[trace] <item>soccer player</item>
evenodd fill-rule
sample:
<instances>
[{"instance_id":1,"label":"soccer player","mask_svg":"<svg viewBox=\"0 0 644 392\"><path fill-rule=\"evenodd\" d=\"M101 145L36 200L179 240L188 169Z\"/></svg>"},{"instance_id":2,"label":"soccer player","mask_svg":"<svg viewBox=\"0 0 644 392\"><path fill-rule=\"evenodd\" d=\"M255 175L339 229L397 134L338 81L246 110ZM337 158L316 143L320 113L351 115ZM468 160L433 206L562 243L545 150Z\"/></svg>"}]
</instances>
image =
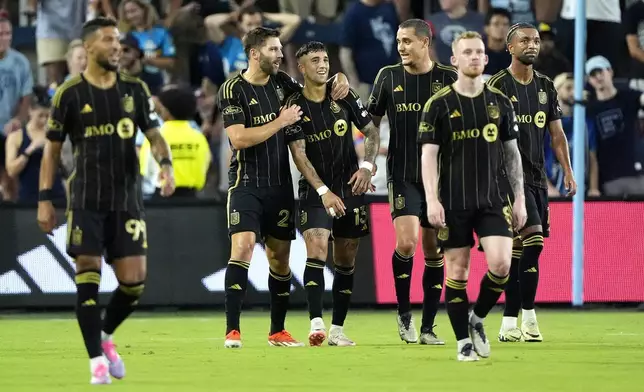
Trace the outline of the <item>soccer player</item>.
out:
<instances>
[{"instance_id":1,"label":"soccer player","mask_svg":"<svg viewBox=\"0 0 644 392\"><path fill-rule=\"evenodd\" d=\"M135 145L136 128L144 130L160 167L164 185L161 194L168 196L174 191L174 183L170 149L158 131L158 119L147 86L139 79L117 73L120 53L119 33L114 20L105 18L98 18L84 24L81 37L88 54L88 68L79 75L71 78L59 87L54 96L40 176L40 189L38 209L38 223L44 232L50 233L55 225L55 212L51 202L54 175L59 165L62 145L68 136L73 144L76 170L69 178L70 197L67 214L67 253L76 260L77 307L76 314L89 357L92 384L110 384L112 376L119 379L125 376L124 362L116 351L112 338L114 332L133 311L143 291L146 277L146 258L147 240L141 189L140 172ZM119 285L107 306L103 321L98 303L102 257L104 253L114 269Z\"/></svg>"},{"instance_id":2,"label":"soccer player","mask_svg":"<svg viewBox=\"0 0 644 392\"><path fill-rule=\"evenodd\" d=\"M444 280L443 256L437 246L436 233L427 220L425 197L422 181L420 158L421 153L416 139L423 106L433 94L456 80L456 71L452 68L430 60L431 31L427 23L419 19L411 19L400 24L397 34L398 51L401 57L401 63L382 68L377 76L367 109L373 116L374 123L379 126L383 115L388 115L391 131L387 161L387 176L390 208L396 235L396 247L392 256L392 264L398 308L397 322L400 338L407 343L418 342L418 336L411 312L410 292L413 257L417 247L419 230L422 226L422 243L425 261L425 266L422 283L424 295L420 344L444 345L433 331L435 318Z\"/></svg>"},{"instance_id":3,"label":"soccer player","mask_svg":"<svg viewBox=\"0 0 644 392\"><path fill-rule=\"evenodd\" d=\"M372 121L356 92L352 90L345 99L333 100L327 93L326 81L329 73L329 59L325 45L319 42L309 42L298 50L296 55L305 83L303 91L292 95L285 106L299 105L303 113L302 120L284 130L295 163L303 176L299 183L300 207L300 225L307 248L307 260L304 272L304 283L307 296L311 326L309 340L310 346L320 346L326 338L326 329L322 316L322 297L324 290L324 270L327 257L330 237L333 242L333 260L335 273L333 284L333 315L328 344L332 346L352 346L356 344L343 333L343 327L347 314L353 288L355 261L360 239L369 233L367 210L363 194L371 188L375 157L379 148L379 131ZM360 168L353 142L352 123L365 134L365 158Z\"/></svg>"},{"instance_id":4,"label":"soccer player","mask_svg":"<svg viewBox=\"0 0 644 392\"><path fill-rule=\"evenodd\" d=\"M512 248L513 226L519 230L525 222L526 216L520 155L516 139L518 131L510 101L498 90L484 84L482 74L487 61L483 40L477 32L465 32L456 38L452 45L452 64L458 68L458 81L436 93L424 106L418 136L422 149L423 182L427 196L428 219L432 226L439 228L438 238L445 253L447 272L445 296L447 312L458 342L458 361L474 361L490 355L490 346L484 330L483 321L502 293L508 279ZM472 312L468 315L467 281L469 272L470 250L474 244L473 231L477 234L484 248L488 269L480 284L480 293ZM507 191L510 187L514 193L514 206L510 205ZM505 168L508 177L500 175Z\"/></svg>"},{"instance_id":5,"label":"soccer player","mask_svg":"<svg viewBox=\"0 0 644 392\"><path fill-rule=\"evenodd\" d=\"M226 130L233 152L229 171L228 214L228 226L231 239L231 254L225 277L226 294L225 299L227 324L225 348L241 348L240 320L241 308L247 285L249 268L253 250L256 242L263 242L270 265L269 272L269 289L271 296L271 323L268 341L272 346L298 347L304 345L292 337L285 327L285 319L288 308L292 274L289 265L290 242L295 238L293 189L287 146L284 137L284 128L297 122L301 116L301 108L296 105L282 108L287 97L296 92L301 92L302 86L279 69L283 55L278 31L261 27L250 31L243 39L244 46L249 62L249 67L223 84L218 94ZM345 97L349 89L346 77L339 74L327 83L333 86L332 96L337 99Z\"/></svg>"},{"instance_id":6,"label":"soccer player","mask_svg":"<svg viewBox=\"0 0 644 392\"><path fill-rule=\"evenodd\" d=\"M519 148L521 153L525 183L525 193L528 221L515 240L509 280L506 290L506 301L503 319L498 338L502 342L518 342L522 339L528 342L541 342L543 338L539 329L534 308L539 275L538 260L544 245L544 238L549 236L550 226L546 175L544 168L544 138L546 129L551 135L553 149L565 173L564 182L570 196L575 195L577 186L575 182L570 162L568 143L561 122L561 111L553 82L546 76L534 70L532 65L538 56L541 42L538 30L532 25L525 23L518 23L511 27L507 36L507 46L512 58L510 67L499 72L488 80L489 85L500 90L512 101L519 126ZM522 308L522 321L521 330L516 326L520 308Z\"/></svg>"}]
</instances>

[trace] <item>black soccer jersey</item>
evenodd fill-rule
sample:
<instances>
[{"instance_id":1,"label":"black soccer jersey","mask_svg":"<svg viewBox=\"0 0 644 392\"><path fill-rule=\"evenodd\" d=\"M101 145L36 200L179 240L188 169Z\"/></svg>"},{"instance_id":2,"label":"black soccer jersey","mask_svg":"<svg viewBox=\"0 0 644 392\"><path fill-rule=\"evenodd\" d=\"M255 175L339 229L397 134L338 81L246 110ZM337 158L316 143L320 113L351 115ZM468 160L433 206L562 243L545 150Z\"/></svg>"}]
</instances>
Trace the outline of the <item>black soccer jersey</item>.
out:
<instances>
[{"instance_id":1,"label":"black soccer jersey","mask_svg":"<svg viewBox=\"0 0 644 392\"><path fill-rule=\"evenodd\" d=\"M261 126L274 120L279 116L280 109L292 93L301 91L302 86L287 74L281 71L276 76L270 76L269 81L264 85L253 85L242 77L243 72L225 82L219 90L219 104L222 111L225 127L240 124L245 126L245 132L253 132L252 128ZM239 150L234 149L229 169L229 187L243 186L262 187L278 186L291 184L292 180L287 146L285 142L283 130L280 130L264 142L251 147Z\"/></svg>"},{"instance_id":2,"label":"black soccer jersey","mask_svg":"<svg viewBox=\"0 0 644 392\"><path fill-rule=\"evenodd\" d=\"M81 74L68 80L58 88L53 98L51 114L48 125L47 138L52 141L63 142L69 135L74 151L75 169L70 178L70 208L100 211L124 211L135 212L143 209L140 180L140 172L135 143L138 128L144 132L159 126L159 121L147 85L139 79L128 75L119 74L115 83L111 88L103 89L90 84Z\"/></svg>"},{"instance_id":3,"label":"black soccer jersey","mask_svg":"<svg viewBox=\"0 0 644 392\"><path fill-rule=\"evenodd\" d=\"M352 123L360 130L371 122L371 117L362 103L358 94L351 89L349 94L343 99L334 102L329 96L319 103L308 100L302 93L296 93L287 100L287 107L293 104L301 106L303 113L302 119L297 123L287 128L285 132L287 143L302 139L306 141L306 155L320 178L331 191L343 199L352 196L352 186L347 184L351 177L358 169L358 159L355 151L352 128ZM315 189L314 190L303 176L299 183L299 194L301 199L307 199L312 196L319 199Z\"/></svg>"},{"instance_id":4,"label":"black soccer jersey","mask_svg":"<svg viewBox=\"0 0 644 392\"><path fill-rule=\"evenodd\" d=\"M376 78L371 96L368 103L368 111L375 116L381 116L388 115L390 127L390 135L387 162L387 172L388 182L395 181L421 182L420 150L417 141L417 132L422 113L422 107L433 94L455 81L457 76L455 69L435 62L431 70L427 74L415 75L406 72L402 63L382 68Z\"/></svg>"},{"instance_id":5,"label":"black soccer jersey","mask_svg":"<svg viewBox=\"0 0 644 392\"><path fill-rule=\"evenodd\" d=\"M544 166L544 141L545 133L550 122L561 119L561 110L558 102L557 93L552 80L535 70L533 78L529 83L524 84L516 80L511 74L508 69L504 69L489 79L487 84L500 90L509 98L513 105L519 126L519 145L522 161L525 183L534 186L547 189L546 176Z\"/></svg>"},{"instance_id":6,"label":"black soccer jersey","mask_svg":"<svg viewBox=\"0 0 644 392\"><path fill-rule=\"evenodd\" d=\"M501 174L504 163L503 154L503 143L516 138L518 131L510 101L499 91L486 85L481 94L473 98L458 94L452 86L448 86L433 96L424 106L422 120L419 127L418 140L420 144L430 143L439 145L439 197L444 208L448 210L465 210L507 205L508 178Z\"/></svg>"}]
</instances>

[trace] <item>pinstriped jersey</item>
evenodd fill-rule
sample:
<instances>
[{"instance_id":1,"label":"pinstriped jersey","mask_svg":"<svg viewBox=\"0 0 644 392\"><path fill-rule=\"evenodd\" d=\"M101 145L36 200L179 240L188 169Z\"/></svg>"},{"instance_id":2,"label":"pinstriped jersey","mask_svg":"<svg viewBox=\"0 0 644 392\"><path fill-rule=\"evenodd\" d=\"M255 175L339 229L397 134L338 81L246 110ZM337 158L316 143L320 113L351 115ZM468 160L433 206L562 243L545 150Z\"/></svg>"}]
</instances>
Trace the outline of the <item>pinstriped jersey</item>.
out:
<instances>
[{"instance_id":1,"label":"pinstriped jersey","mask_svg":"<svg viewBox=\"0 0 644 392\"><path fill-rule=\"evenodd\" d=\"M279 116L280 109L290 95L296 92L301 92L302 86L287 74L281 71L276 75L271 75L266 85L253 85L242 77L243 72L225 82L218 92L219 104L226 128L238 124L244 125L246 132L253 132L253 128L258 127L273 121ZM287 185L292 183L288 151L283 130L280 130L265 141L254 146L238 150L234 149L229 169L229 187L241 186L264 187Z\"/></svg>"},{"instance_id":2,"label":"pinstriped jersey","mask_svg":"<svg viewBox=\"0 0 644 392\"><path fill-rule=\"evenodd\" d=\"M451 85L437 92L424 106L422 119L418 132L418 143L439 145L439 199L446 210L468 210L507 205L507 192L510 188L507 177L502 175L504 162L503 155L503 143L515 139L518 133L518 127L514 120L514 113L509 100L500 91L489 86L485 86L482 92L475 97L467 97L456 92Z\"/></svg>"},{"instance_id":3,"label":"pinstriped jersey","mask_svg":"<svg viewBox=\"0 0 644 392\"><path fill-rule=\"evenodd\" d=\"M73 144L75 169L70 178L70 208L100 211L124 211L137 212L143 209L140 179L140 172L135 143L137 129L144 131L159 127L159 121L147 85L138 78L118 73L115 85L106 89L97 87L89 83L82 74L70 79L60 86L53 97L51 113L47 129L47 139L56 142L63 142L68 136Z\"/></svg>"},{"instance_id":4,"label":"pinstriped jersey","mask_svg":"<svg viewBox=\"0 0 644 392\"><path fill-rule=\"evenodd\" d=\"M487 83L491 86L501 90L510 100L514 108L519 128L519 134L518 143L521 155L524 174L524 180L526 184L532 185L547 190L547 185L544 164L544 139L549 123L561 118L561 110L558 102L557 93L552 80L535 70L532 80L525 84L518 81L511 74L508 69L504 69L490 78Z\"/></svg>"},{"instance_id":5,"label":"pinstriped jersey","mask_svg":"<svg viewBox=\"0 0 644 392\"><path fill-rule=\"evenodd\" d=\"M416 75L407 72L401 63L382 68L376 78L371 96L368 103L368 110L372 115L381 116L387 114L390 126L390 136L387 160L387 172L388 182L394 181L421 182L420 151L417 141L417 132L422 113L422 107L433 94L455 81L457 74L454 68L434 62L430 71L424 74Z\"/></svg>"}]
</instances>

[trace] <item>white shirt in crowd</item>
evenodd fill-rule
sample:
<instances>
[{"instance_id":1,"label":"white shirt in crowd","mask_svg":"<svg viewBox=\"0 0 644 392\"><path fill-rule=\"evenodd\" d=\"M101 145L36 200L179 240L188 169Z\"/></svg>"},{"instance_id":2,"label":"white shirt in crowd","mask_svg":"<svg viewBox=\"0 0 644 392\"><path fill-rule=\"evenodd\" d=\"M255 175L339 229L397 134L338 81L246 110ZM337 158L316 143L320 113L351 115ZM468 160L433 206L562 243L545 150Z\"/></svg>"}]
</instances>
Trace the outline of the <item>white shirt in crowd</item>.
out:
<instances>
[{"instance_id":1,"label":"white shirt in crowd","mask_svg":"<svg viewBox=\"0 0 644 392\"><path fill-rule=\"evenodd\" d=\"M586 16L588 20L621 23L621 17L620 0L586 0ZM579 0L563 0L562 8L560 16L564 19L571 20L576 19L577 1Z\"/></svg>"}]
</instances>

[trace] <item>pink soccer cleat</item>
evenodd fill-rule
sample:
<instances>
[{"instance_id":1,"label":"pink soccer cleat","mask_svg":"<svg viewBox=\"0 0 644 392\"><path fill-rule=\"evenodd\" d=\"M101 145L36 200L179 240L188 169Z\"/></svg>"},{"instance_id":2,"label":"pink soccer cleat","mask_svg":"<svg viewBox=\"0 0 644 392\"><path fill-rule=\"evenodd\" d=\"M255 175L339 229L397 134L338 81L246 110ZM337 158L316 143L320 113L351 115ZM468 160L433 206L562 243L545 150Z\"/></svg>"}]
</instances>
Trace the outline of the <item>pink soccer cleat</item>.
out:
<instances>
[{"instance_id":1,"label":"pink soccer cleat","mask_svg":"<svg viewBox=\"0 0 644 392\"><path fill-rule=\"evenodd\" d=\"M95 385L100 384L111 384L111 379L108 373L108 365L106 360L102 359L99 363L95 364L90 363L92 377L91 375L90 385L91 384Z\"/></svg>"},{"instance_id":2,"label":"pink soccer cleat","mask_svg":"<svg viewBox=\"0 0 644 392\"><path fill-rule=\"evenodd\" d=\"M115 378L120 379L124 378L125 374L125 368L124 363L122 359L116 350L116 346L112 340L106 340L101 343L103 351L109 362L109 373Z\"/></svg>"}]
</instances>

